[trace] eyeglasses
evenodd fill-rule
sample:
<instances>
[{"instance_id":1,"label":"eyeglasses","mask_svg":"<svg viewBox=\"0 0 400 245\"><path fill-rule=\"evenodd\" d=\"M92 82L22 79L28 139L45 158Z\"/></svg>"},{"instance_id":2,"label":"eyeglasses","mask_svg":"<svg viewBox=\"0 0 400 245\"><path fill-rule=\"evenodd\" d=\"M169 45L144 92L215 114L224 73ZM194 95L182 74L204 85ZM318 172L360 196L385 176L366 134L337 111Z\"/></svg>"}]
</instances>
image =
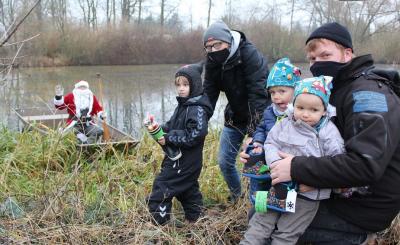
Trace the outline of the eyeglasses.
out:
<instances>
[{"instance_id":1,"label":"eyeglasses","mask_svg":"<svg viewBox=\"0 0 400 245\"><path fill-rule=\"evenodd\" d=\"M224 42L220 41L209 45L205 45L204 50L209 53L210 51L211 53L213 48L215 49L213 50L218 50L222 47L223 43Z\"/></svg>"}]
</instances>

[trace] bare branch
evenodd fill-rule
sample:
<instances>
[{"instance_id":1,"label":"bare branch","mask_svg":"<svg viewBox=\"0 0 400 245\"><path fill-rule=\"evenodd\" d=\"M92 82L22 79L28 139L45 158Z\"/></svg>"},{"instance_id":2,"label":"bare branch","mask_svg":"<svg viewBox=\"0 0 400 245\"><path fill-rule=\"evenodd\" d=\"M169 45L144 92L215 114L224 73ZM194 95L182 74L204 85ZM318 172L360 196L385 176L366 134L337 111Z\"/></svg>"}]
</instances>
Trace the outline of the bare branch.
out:
<instances>
[{"instance_id":1,"label":"bare branch","mask_svg":"<svg viewBox=\"0 0 400 245\"><path fill-rule=\"evenodd\" d=\"M39 34L37 34L21 41L16 42L12 43L4 44L3 47L6 47L22 43L29 41L41 35Z\"/></svg>"},{"instance_id":2,"label":"bare branch","mask_svg":"<svg viewBox=\"0 0 400 245\"><path fill-rule=\"evenodd\" d=\"M42 0L37 0L36 2L31 8L25 15L17 24L9 34L7 34L6 38L0 43L0 47L2 47L12 36L17 30L19 27L25 20L30 14L34 9L40 2Z\"/></svg>"}]
</instances>

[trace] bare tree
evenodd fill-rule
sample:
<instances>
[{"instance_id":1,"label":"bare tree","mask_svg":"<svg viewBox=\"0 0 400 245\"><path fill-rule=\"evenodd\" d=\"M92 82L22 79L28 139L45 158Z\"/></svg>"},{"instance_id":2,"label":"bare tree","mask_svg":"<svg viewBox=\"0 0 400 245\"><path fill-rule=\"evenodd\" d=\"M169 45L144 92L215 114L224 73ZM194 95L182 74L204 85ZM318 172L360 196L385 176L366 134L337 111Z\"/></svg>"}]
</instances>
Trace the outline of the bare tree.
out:
<instances>
[{"instance_id":1,"label":"bare tree","mask_svg":"<svg viewBox=\"0 0 400 245\"><path fill-rule=\"evenodd\" d=\"M354 39L362 43L374 34L387 31L387 27L399 22L398 19L398 5L397 0L386 0L364 1L346 1L324 0L305 0L301 1L296 1L297 7L294 9L301 9L304 11L309 13L311 23L318 25L333 21L337 21L348 26L352 32Z\"/></svg>"},{"instance_id":2,"label":"bare tree","mask_svg":"<svg viewBox=\"0 0 400 245\"><path fill-rule=\"evenodd\" d=\"M212 0L209 0L208 3L208 8L207 23L207 27L209 27L210 23L211 12L212 4Z\"/></svg>"},{"instance_id":3,"label":"bare tree","mask_svg":"<svg viewBox=\"0 0 400 245\"><path fill-rule=\"evenodd\" d=\"M165 8L165 4L166 0L161 0L160 9L160 25L162 29L164 27L164 23L165 17L164 19Z\"/></svg>"},{"instance_id":4,"label":"bare tree","mask_svg":"<svg viewBox=\"0 0 400 245\"><path fill-rule=\"evenodd\" d=\"M138 24L141 24L142 14L142 9L143 11L142 6L143 0L139 0L138 13Z\"/></svg>"},{"instance_id":5,"label":"bare tree","mask_svg":"<svg viewBox=\"0 0 400 245\"><path fill-rule=\"evenodd\" d=\"M51 20L51 23L53 23L54 27L62 33L64 33L65 29L65 24L67 20L67 5L66 0L48 0L45 6L44 11L47 11L50 16Z\"/></svg>"},{"instance_id":6,"label":"bare tree","mask_svg":"<svg viewBox=\"0 0 400 245\"><path fill-rule=\"evenodd\" d=\"M121 3L121 16L123 21L130 22L131 19L134 14L136 5L138 2L138 0L122 0Z\"/></svg>"},{"instance_id":7,"label":"bare tree","mask_svg":"<svg viewBox=\"0 0 400 245\"><path fill-rule=\"evenodd\" d=\"M97 29L97 11L98 1L96 0L78 0L78 2L83 14L84 22L87 26L88 28L92 28L93 30Z\"/></svg>"},{"instance_id":8,"label":"bare tree","mask_svg":"<svg viewBox=\"0 0 400 245\"><path fill-rule=\"evenodd\" d=\"M107 25L109 25L111 24L111 20L113 20L113 24L115 25L115 18L116 20L115 11L116 7L115 6L115 0L106 0L106 19Z\"/></svg>"}]
</instances>

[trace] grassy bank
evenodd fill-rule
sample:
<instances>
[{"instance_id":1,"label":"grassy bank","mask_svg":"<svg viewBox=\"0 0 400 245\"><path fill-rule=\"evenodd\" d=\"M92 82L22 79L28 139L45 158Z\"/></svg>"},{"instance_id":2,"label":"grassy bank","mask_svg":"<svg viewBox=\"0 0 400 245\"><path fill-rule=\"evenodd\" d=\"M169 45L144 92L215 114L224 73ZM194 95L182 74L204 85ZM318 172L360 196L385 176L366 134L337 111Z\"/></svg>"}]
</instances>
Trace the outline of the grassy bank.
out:
<instances>
[{"instance_id":1,"label":"grassy bank","mask_svg":"<svg viewBox=\"0 0 400 245\"><path fill-rule=\"evenodd\" d=\"M204 217L194 224L180 227L178 222L184 219L182 209L178 203L174 203L174 223L162 227L154 226L150 221L144 198L150 193L152 181L159 170L163 155L158 145L147 136L130 153L121 153L111 149L90 154L85 154L75 147L73 135L62 138L56 134L44 137L34 132L16 133L2 128L0 135L0 243L51 243L84 244L94 243L107 244L142 244L146 241L152 241L156 244L215 244L219 242L230 244L238 243L246 227L246 212L248 205L246 198L233 206L226 202L228 194L227 188L221 176L216 162L219 131L211 131L206 140L204 152L204 165L200 183L206 208ZM400 238L400 222L398 218L386 236L392 240Z\"/></svg>"}]
</instances>

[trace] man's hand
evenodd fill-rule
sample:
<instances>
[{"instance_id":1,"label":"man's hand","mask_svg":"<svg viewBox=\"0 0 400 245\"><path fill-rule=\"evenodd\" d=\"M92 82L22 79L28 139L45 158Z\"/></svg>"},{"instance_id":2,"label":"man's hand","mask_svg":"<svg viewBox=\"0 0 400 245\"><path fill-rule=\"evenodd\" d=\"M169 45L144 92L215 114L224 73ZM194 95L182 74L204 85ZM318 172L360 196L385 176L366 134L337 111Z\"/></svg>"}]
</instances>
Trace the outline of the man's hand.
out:
<instances>
[{"instance_id":1,"label":"man's hand","mask_svg":"<svg viewBox=\"0 0 400 245\"><path fill-rule=\"evenodd\" d=\"M251 143L253 138L251 137L250 137L246 139L242 147L243 151L239 153L240 161L243 163L247 163L247 159L250 157L247 153L246 155L246 150L247 146Z\"/></svg>"},{"instance_id":2,"label":"man's hand","mask_svg":"<svg viewBox=\"0 0 400 245\"><path fill-rule=\"evenodd\" d=\"M158 139L158 143L161 145L165 145L165 138L164 137L160 137L162 138Z\"/></svg>"},{"instance_id":3,"label":"man's hand","mask_svg":"<svg viewBox=\"0 0 400 245\"><path fill-rule=\"evenodd\" d=\"M62 85L56 85L55 88L55 95L58 96L62 96L64 92L64 87L63 89Z\"/></svg>"},{"instance_id":4,"label":"man's hand","mask_svg":"<svg viewBox=\"0 0 400 245\"><path fill-rule=\"evenodd\" d=\"M239 154L240 160L240 162L245 163L247 163L247 160L250 156L247 154L246 154L245 150L243 151Z\"/></svg>"},{"instance_id":5,"label":"man's hand","mask_svg":"<svg viewBox=\"0 0 400 245\"><path fill-rule=\"evenodd\" d=\"M272 185L274 185L278 183L283 182L291 181L291 175L290 177L291 167L291 162L294 157L293 155L282 152L278 152L279 156L283 159L274 162L274 163L271 164L271 171Z\"/></svg>"}]
</instances>

